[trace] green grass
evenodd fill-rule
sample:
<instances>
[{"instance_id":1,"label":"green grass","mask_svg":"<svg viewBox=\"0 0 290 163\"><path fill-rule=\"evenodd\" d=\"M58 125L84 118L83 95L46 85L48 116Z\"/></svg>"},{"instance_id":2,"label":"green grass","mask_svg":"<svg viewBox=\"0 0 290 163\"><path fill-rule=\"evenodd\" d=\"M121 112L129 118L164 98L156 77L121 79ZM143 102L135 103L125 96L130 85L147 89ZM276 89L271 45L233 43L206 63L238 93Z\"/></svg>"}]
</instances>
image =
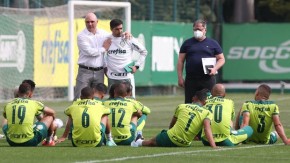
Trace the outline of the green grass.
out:
<instances>
[{"instance_id":1,"label":"green grass","mask_svg":"<svg viewBox=\"0 0 290 163\"><path fill-rule=\"evenodd\" d=\"M290 162L289 154L290 152L290 147L282 145L281 139L277 144L271 146L267 145L241 145L236 147L228 148L224 147L215 151L209 147L204 147L201 142L195 141L193 142L193 146L188 148L161 148L157 147L151 148L147 147L135 148L123 146L114 147L86 148L73 148L68 140L54 147L11 147L6 143L5 139L0 139L0 154L1 162L35 162L39 163L54 162L136 162L140 163L145 162L215 162L227 163L228 162L260 162ZM138 99L146 105L151 108L151 113L148 117L144 131L143 132L146 139L156 135L163 129L167 129L174 112L175 107L184 101L182 96L152 96L150 97L138 97ZM284 95L274 94L270 97L279 105L281 120L285 128L286 134L290 136L290 125L289 121L290 113L288 109L290 99L289 94ZM240 108L244 101L253 99L253 93L229 93L227 96L235 101L236 113ZM44 102L44 104L56 110L58 117L65 121L66 117L63 113L64 109L71 104L68 102ZM62 127L56 135L61 136L64 129ZM0 103L0 107L3 109L3 103Z\"/></svg>"}]
</instances>

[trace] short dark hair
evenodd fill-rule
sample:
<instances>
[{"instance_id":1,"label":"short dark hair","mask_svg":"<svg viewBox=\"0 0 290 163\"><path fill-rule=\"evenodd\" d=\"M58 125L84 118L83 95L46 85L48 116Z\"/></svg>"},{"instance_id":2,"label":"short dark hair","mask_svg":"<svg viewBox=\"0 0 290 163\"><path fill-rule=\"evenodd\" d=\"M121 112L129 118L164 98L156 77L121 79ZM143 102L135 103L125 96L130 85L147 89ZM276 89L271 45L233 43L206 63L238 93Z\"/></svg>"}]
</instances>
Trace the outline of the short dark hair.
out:
<instances>
[{"instance_id":1,"label":"short dark hair","mask_svg":"<svg viewBox=\"0 0 290 163\"><path fill-rule=\"evenodd\" d=\"M111 85L109 91L109 98L114 98L114 91L117 85L116 83L115 83Z\"/></svg>"},{"instance_id":2,"label":"short dark hair","mask_svg":"<svg viewBox=\"0 0 290 163\"><path fill-rule=\"evenodd\" d=\"M107 93L107 86L105 84L101 83L98 83L93 86L95 87L92 87L94 90L95 91L101 92L105 94Z\"/></svg>"},{"instance_id":3,"label":"short dark hair","mask_svg":"<svg viewBox=\"0 0 290 163\"><path fill-rule=\"evenodd\" d=\"M34 91L36 85L35 82L29 79L26 79L22 81L22 84L25 83L29 84L31 86L31 90Z\"/></svg>"},{"instance_id":4,"label":"short dark hair","mask_svg":"<svg viewBox=\"0 0 290 163\"><path fill-rule=\"evenodd\" d=\"M127 91L126 93L127 89L124 83L117 83L115 88L114 91L114 92L117 96L126 97L127 93Z\"/></svg>"},{"instance_id":5,"label":"short dark hair","mask_svg":"<svg viewBox=\"0 0 290 163\"><path fill-rule=\"evenodd\" d=\"M207 95L209 91L208 89L204 89L197 91L195 94L195 95L199 101L205 101L207 99Z\"/></svg>"},{"instance_id":6,"label":"short dark hair","mask_svg":"<svg viewBox=\"0 0 290 163\"><path fill-rule=\"evenodd\" d=\"M84 87L81 91L81 99L92 99L94 94L94 92L92 88L90 87Z\"/></svg>"},{"instance_id":7,"label":"short dark hair","mask_svg":"<svg viewBox=\"0 0 290 163\"><path fill-rule=\"evenodd\" d=\"M123 21L119 19L114 19L110 21L110 28L112 29L124 23L123 22Z\"/></svg>"},{"instance_id":8,"label":"short dark hair","mask_svg":"<svg viewBox=\"0 0 290 163\"><path fill-rule=\"evenodd\" d=\"M124 82L123 82L126 87L126 90L127 94L131 93L133 88L130 82L126 81Z\"/></svg>"},{"instance_id":9,"label":"short dark hair","mask_svg":"<svg viewBox=\"0 0 290 163\"><path fill-rule=\"evenodd\" d=\"M27 94L32 91L31 85L27 83L23 83L21 84L20 85L18 91L18 95L21 96L25 95L26 94Z\"/></svg>"}]
</instances>

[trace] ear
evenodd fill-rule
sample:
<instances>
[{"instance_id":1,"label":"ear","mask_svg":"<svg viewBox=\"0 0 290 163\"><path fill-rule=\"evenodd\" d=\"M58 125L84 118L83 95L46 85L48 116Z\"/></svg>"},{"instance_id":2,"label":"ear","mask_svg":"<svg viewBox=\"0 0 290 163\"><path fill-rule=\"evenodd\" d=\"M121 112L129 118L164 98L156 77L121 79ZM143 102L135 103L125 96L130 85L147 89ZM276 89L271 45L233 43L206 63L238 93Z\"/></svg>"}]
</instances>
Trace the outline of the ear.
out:
<instances>
[{"instance_id":1,"label":"ear","mask_svg":"<svg viewBox=\"0 0 290 163\"><path fill-rule=\"evenodd\" d=\"M31 90L28 95L29 98L31 98L33 94L33 92Z\"/></svg>"}]
</instances>

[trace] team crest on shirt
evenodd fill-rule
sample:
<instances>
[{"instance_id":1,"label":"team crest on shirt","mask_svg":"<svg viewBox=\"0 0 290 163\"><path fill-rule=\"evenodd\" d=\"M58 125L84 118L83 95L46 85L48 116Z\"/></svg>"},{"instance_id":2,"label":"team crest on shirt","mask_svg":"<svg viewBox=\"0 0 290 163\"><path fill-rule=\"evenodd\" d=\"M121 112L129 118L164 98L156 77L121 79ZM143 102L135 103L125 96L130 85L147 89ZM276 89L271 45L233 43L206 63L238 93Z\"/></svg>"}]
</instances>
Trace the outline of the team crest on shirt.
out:
<instances>
[{"instance_id":1,"label":"team crest on shirt","mask_svg":"<svg viewBox=\"0 0 290 163\"><path fill-rule=\"evenodd\" d=\"M120 41L120 46L123 47L124 47L126 43L124 39L122 39L121 43Z\"/></svg>"}]
</instances>

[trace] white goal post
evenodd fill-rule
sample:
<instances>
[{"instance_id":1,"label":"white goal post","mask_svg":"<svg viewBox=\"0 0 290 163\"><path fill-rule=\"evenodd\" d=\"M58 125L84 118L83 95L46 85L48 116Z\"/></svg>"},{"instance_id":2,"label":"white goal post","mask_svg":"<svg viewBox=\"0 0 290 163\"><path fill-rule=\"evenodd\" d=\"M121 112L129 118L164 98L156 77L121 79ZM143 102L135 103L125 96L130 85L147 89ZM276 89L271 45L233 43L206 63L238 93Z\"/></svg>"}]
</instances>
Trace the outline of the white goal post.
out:
<instances>
[{"instance_id":1,"label":"white goal post","mask_svg":"<svg viewBox=\"0 0 290 163\"><path fill-rule=\"evenodd\" d=\"M103 1L72 1L72 0L68 2L68 7L69 27L69 53L68 51L69 57L69 76L68 81L69 79L68 86L68 101L72 101L74 97L74 70L74 56L73 58L74 52L74 45L73 47L75 40L74 35L75 31L74 26L74 22L75 16L74 18L75 8L77 6L87 6L106 7L115 7L124 8L125 12L125 17L126 31L130 32L131 30L131 4L128 2L123 2Z\"/></svg>"}]
</instances>

